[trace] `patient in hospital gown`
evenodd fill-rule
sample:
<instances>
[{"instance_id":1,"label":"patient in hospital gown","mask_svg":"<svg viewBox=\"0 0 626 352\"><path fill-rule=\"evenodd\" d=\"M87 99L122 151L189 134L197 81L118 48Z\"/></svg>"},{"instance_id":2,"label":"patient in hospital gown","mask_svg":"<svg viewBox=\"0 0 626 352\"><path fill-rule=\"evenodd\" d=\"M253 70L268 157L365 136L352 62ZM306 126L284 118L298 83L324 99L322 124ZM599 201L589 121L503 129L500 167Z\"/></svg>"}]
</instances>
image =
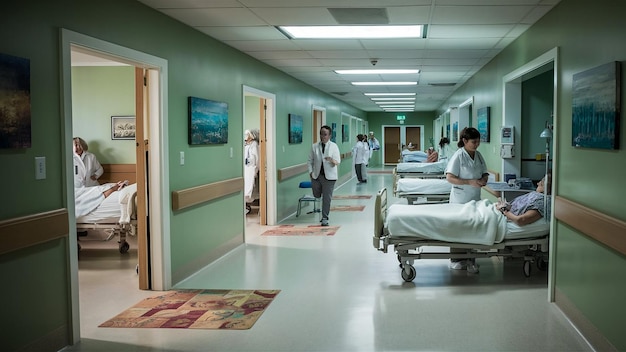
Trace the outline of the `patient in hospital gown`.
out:
<instances>
[{"instance_id":1,"label":"patient in hospital gown","mask_svg":"<svg viewBox=\"0 0 626 352\"><path fill-rule=\"evenodd\" d=\"M520 226L530 224L544 217L549 218L551 209L550 198L544 196L544 189L549 196L551 188L551 174L547 174L538 184L535 191L525 194L516 198L509 204L501 200L496 204L496 208L501 211L508 220L513 222Z\"/></svg>"}]
</instances>

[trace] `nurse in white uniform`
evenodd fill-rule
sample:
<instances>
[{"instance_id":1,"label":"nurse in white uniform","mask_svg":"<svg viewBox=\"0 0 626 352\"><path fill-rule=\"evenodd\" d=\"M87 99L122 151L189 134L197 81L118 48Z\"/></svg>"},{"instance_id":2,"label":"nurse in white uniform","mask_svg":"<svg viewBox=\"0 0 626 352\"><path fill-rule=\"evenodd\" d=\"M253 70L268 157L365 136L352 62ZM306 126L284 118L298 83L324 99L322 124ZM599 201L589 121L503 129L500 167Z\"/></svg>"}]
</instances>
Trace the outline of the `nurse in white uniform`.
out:
<instances>
[{"instance_id":1,"label":"nurse in white uniform","mask_svg":"<svg viewBox=\"0 0 626 352\"><path fill-rule=\"evenodd\" d=\"M480 144L480 132L476 129L472 127L467 127L462 130L458 144L459 149L451 156L448 162L446 170L446 179L452 186L449 201L451 203L463 204L473 200L480 201L481 193L481 188L486 185L488 178L487 166L481 154L477 150ZM457 258L459 259L451 259L450 269L461 270L467 269L471 273L478 273L478 266L472 260ZM455 253L455 249L451 247L451 253Z\"/></svg>"}]
</instances>

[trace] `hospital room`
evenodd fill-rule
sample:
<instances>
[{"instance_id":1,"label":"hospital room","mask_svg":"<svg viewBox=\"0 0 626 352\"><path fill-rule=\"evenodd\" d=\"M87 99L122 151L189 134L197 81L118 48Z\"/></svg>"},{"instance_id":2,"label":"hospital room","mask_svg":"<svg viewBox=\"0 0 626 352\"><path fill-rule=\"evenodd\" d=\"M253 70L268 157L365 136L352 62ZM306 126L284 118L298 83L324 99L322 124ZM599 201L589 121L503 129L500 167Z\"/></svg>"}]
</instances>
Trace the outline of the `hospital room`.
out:
<instances>
[{"instance_id":1,"label":"hospital room","mask_svg":"<svg viewBox=\"0 0 626 352\"><path fill-rule=\"evenodd\" d=\"M74 51L72 71L72 120L74 144L80 145L80 157L74 147L74 167L76 206L76 218L79 253L94 250L117 250L121 253L126 253L130 248L129 240L135 241L137 210L136 192L135 115L134 67L100 58L99 65L85 65L84 53ZM105 197L99 196L110 189L116 190Z\"/></svg>"}]
</instances>

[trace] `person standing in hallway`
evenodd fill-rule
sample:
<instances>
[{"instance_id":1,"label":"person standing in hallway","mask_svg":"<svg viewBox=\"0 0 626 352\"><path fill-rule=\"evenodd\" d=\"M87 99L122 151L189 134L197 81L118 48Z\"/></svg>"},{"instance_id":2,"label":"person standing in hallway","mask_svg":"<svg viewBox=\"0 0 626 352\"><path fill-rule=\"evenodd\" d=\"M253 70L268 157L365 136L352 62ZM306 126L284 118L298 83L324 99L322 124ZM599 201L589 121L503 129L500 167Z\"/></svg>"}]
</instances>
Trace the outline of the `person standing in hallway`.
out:
<instances>
[{"instance_id":1,"label":"person standing in hallway","mask_svg":"<svg viewBox=\"0 0 626 352\"><path fill-rule=\"evenodd\" d=\"M245 204L245 214L249 213L251 209L250 203L251 203L258 198L258 187L256 187L258 179L259 165L259 131L255 129L251 130L246 130L244 133L244 195Z\"/></svg>"},{"instance_id":2,"label":"person standing in hallway","mask_svg":"<svg viewBox=\"0 0 626 352\"><path fill-rule=\"evenodd\" d=\"M367 181L366 166L368 161L369 155L369 147L367 141L367 137L362 134L357 134L357 142L353 148L352 153L355 164L355 170L357 178L359 183L366 183Z\"/></svg>"},{"instance_id":3,"label":"person standing in hallway","mask_svg":"<svg viewBox=\"0 0 626 352\"><path fill-rule=\"evenodd\" d=\"M476 151L480 144L480 133L476 128L470 127L466 127L461 132L459 141L457 145L459 148L449 159L446 170L446 178L448 182L452 184L449 200L450 203L464 204L473 200L479 201L481 197L481 188L486 185L488 178L488 173L486 164L480 152ZM452 258L450 264L450 268L456 270L466 270L471 273L478 273L478 268L474 260L461 258ZM464 252L451 247L450 252L453 253Z\"/></svg>"},{"instance_id":4,"label":"person standing in hallway","mask_svg":"<svg viewBox=\"0 0 626 352\"><path fill-rule=\"evenodd\" d=\"M331 201L335 183L338 177L338 166L341 161L338 145L330 140L332 130L329 126L325 125L320 128L320 142L313 144L308 159L308 169L311 180L312 191L315 198L322 198L322 215L321 226L328 226Z\"/></svg>"}]
</instances>

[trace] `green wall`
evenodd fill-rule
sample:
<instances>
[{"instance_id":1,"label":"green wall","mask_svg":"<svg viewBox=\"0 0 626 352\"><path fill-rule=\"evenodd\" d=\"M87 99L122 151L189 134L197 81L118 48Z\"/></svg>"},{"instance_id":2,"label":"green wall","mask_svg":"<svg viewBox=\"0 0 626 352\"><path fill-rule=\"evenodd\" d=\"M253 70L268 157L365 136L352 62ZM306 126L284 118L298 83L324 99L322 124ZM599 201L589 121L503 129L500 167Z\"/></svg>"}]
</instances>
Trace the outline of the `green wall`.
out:
<instances>
[{"instance_id":1,"label":"green wall","mask_svg":"<svg viewBox=\"0 0 626 352\"><path fill-rule=\"evenodd\" d=\"M136 163L135 140L111 140L111 116L135 116L135 96L134 67L128 66L94 67L72 67L72 116L73 136L81 137L88 143L90 152L94 153L101 164L132 164Z\"/></svg>"},{"instance_id":2,"label":"green wall","mask_svg":"<svg viewBox=\"0 0 626 352\"><path fill-rule=\"evenodd\" d=\"M626 58L626 48L623 44L623 34L626 30L623 14L626 10L626 3L607 0L596 1L591 5L583 0L565 0L560 3L456 91L442 107L458 104L469 96L475 96L475 107L491 106L493 118L491 132L498 131L501 126L502 106L502 77L552 49L558 46L559 66L556 73L559 86L557 93L558 104L555 117L555 195L566 198L622 221L626 221L623 204L626 193L621 181L626 171L626 155L622 146L619 150L582 149L571 147L572 133L572 75L614 61L624 62ZM553 245L556 249L556 256L551 258L555 266L555 287L570 300L586 319L619 350L626 350L626 336L623 332L626 321L624 302L626 295L626 257L564 224L557 222ZM480 149L490 165L499 165L499 157L491 147L493 143L481 143ZM621 123L619 132L622 137L626 131L626 124ZM608 234L626 240L625 234ZM625 99L622 82L621 101Z\"/></svg>"},{"instance_id":3,"label":"green wall","mask_svg":"<svg viewBox=\"0 0 626 352\"><path fill-rule=\"evenodd\" d=\"M364 113L244 54L135 1L115 0L95 3L76 0L49 2L27 0L0 3L0 32L12 34L0 36L0 52L30 60L31 78L32 147L24 150L0 150L0 163L6 172L0 173L0 182L12 185L4 191L4 197L11 200L13 206L0 208L0 220L7 219L74 206L67 199L67 177L71 169L71 136L64 135L65 123L61 105L62 95L60 52L60 30L66 29L167 60L168 70L168 119L169 149L164 151L169 163L169 184L165 186L169 192L242 176L243 85L276 95L276 121L277 169L305 162L312 142L309 134L302 144L290 145L287 140L287 117L289 113L300 114L311 127L311 109L313 105L326 108L327 122L341 124L341 112L362 117ZM29 306L10 305L3 310L4 321L1 327L3 348L13 350L42 339L56 339L57 343L46 346L56 351L69 342L70 320L69 292L70 262L66 242L62 239L0 256L0 276L11 279L18 267L29 274L28 280L11 280L12 291L0 294L0 300L30 302ZM239 193L180 211L165 213L169 220L172 282L176 284L198 269L208 264L220 247L241 238L244 230L243 195ZM229 141L226 145L188 146L187 99L192 96L227 102L229 107ZM109 156L104 134L110 130L107 120L112 113L99 106L97 110L102 116L96 117L97 131L89 131L78 117L74 130L91 140L92 148L102 153L103 163ZM277 184L279 218L293 210L300 195L295 178ZM46 156L47 179L34 180L34 158L38 156ZM77 114L89 115L94 109L88 106L76 106ZM11 323L19 318L28 321L37 318L38 324L23 325ZM46 300L40 300L40 293L32 287L46 288ZM181 150L187 156L185 165L178 165ZM110 84L109 78L102 75L94 82ZM83 78L78 72L73 78L77 87ZM350 172L348 164L340 166L342 175ZM348 152L351 146L341 145L342 152ZM230 158L230 147L236 157ZM91 86L91 92L100 88Z\"/></svg>"}]
</instances>

